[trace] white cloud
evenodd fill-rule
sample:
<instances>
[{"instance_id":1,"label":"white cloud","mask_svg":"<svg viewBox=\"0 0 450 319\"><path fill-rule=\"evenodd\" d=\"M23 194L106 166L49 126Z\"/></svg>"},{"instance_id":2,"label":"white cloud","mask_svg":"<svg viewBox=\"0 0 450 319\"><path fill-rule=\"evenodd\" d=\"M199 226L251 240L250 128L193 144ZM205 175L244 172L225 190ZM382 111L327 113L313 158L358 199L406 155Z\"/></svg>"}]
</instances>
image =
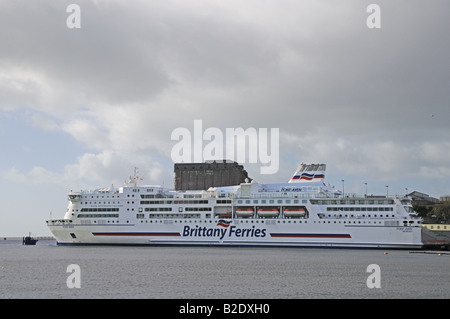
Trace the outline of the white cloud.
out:
<instances>
[{"instance_id":1,"label":"white cloud","mask_svg":"<svg viewBox=\"0 0 450 319\"><path fill-rule=\"evenodd\" d=\"M84 154L77 159L77 163L66 166L66 175L74 180L87 181L91 183L97 183L105 181L109 181L119 186L127 179L129 175L132 175L134 167L138 167L141 175L146 183L153 183L161 179L164 173L162 166L158 164L150 157L128 153L122 154L109 150L96 154Z\"/></svg>"},{"instance_id":2,"label":"white cloud","mask_svg":"<svg viewBox=\"0 0 450 319\"><path fill-rule=\"evenodd\" d=\"M65 211L65 190L118 186L138 167L144 183L173 185L173 173L171 132L178 127L193 128L194 119L201 119L205 128L280 128L280 171L273 175L259 175L260 165L243 163L250 176L262 182L281 182L290 178L300 162L322 162L327 164L329 177L337 184L344 178L346 190L361 191L365 181L370 183L369 191L383 193L385 185L390 185L390 190L416 189L437 196L450 192L450 152L448 62L450 54L448 0L434 0L432 4L419 0L380 0L382 28L378 30L368 29L366 23L368 1L352 0L341 2L309 0L228 1L214 0L114 0L80 0L82 27L76 30L66 28L68 1L26 1L0 0L0 119L7 124L0 128L0 145L4 150L0 159L0 176L8 195L3 206L16 210L25 188L37 198L20 206L23 212L41 210L47 217L48 207L55 205L55 193L62 200L58 210ZM0 225L23 225L23 217L19 223L4 222Z\"/></svg>"},{"instance_id":3,"label":"white cloud","mask_svg":"<svg viewBox=\"0 0 450 319\"><path fill-rule=\"evenodd\" d=\"M70 188L76 189L79 188L91 188L106 187L112 184L116 187L120 187L133 173L134 167L138 167L143 184L160 184L166 181L171 183L173 178L171 173L158 162L150 157L137 154L122 154L111 150L107 150L97 154L87 153L77 158L77 162L73 164L67 165L61 173L53 172L42 167L36 166L31 169L27 172L21 172L15 167L3 172L3 178L9 181L20 184L45 185L56 185L65 189Z\"/></svg>"},{"instance_id":4,"label":"white cloud","mask_svg":"<svg viewBox=\"0 0 450 319\"><path fill-rule=\"evenodd\" d=\"M42 91L46 91L46 86L41 76L37 74L18 67L12 67L4 63L0 63L0 98L2 102L0 105L0 109L7 111L11 111L20 108L32 108L42 97Z\"/></svg>"},{"instance_id":5,"label":"white cloud","mask_svg":"<svg viewBox=\"0 0 450 319\"><path fill-rule=\"evenodd\" d=\"M155 161L168 160L174 142L170 140L171 133L177 126L192 129L194 119L202 119L205 128L279 128L281 136L281 163L292 165L294 161L328 162L344 174L363 174L378 179L401 178L405 176L448 176L448 90L444 90L449 43L445 40L447 20L440 5L430 6L416 2L410 5L381 1L383 24L382 30L370 30L365 26L366 4L352 0L347 5L314 1L135 1L81 1L82 29L72 31L65 26L65 8L68 3L43 2L20 7L4 2L0 16L4 28L0 28L0 37L4 44L0 53L0 106L3 111L26 110L32 124L43 129L70 134L85 147L84 152L57 175L60 179L99 182L116 179L123 175L120 167L150 165L146 175L158 180L169 169L157 165ZM35 169L26 173L10 170L10 177L54 181L54 175L34 164ZM292 173L296 164L292 167L282 169Z\"/></svg>"},{"instance_id":6,"label":"white cloud","mask_svg":"<svg viewBox=\"0 0 450 319\"><path fill-rule=\"evenodd\" d=\"M35 185L50 184L61 184L59 175L44 168L38 166L34 166L29 172L25 173L20 172L17 168L14 167L10 169L3 173L3 178L12 182L22 184L31 184Z\"/></svg>"},{"instance_id":7,"label":"white cloud","mask_svg":"<svg viewBox=\"0 0 450 319\"><path fill-rule=\"evenodd\" d=\"M320 134L312 134L304 137L291 134L286 134L281 137L283 142L282 146L285 150L282 154L289 151L298 154L298 161L331 163L339 173L347 175L356 175L381 181L395 180L413 178L422 179L426 181L431 181L437 178L441 179L450 178L450 171L447 164L450 159L449 146L448 141L441 141L405 144L398 141L388 141L372 139L364 136L358 137L346 137L330 132Z\"/></svg>"}]
</instances>

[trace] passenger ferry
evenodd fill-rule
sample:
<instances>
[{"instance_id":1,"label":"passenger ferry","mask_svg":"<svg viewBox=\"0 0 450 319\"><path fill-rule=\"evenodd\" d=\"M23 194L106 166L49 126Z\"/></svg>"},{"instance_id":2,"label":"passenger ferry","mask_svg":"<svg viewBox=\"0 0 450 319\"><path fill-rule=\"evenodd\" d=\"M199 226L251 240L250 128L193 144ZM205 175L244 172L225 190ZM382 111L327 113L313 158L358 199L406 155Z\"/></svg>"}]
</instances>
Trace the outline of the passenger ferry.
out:
<instances>
[{"instance_id":1,"label":"passenger ferry","mask_svg":"<svg viewBox=\"0 0 450 319\"><path fill-rule=\"evenodd\" d=\"M218 187L195 191L178 191L160 186L138 185L139 179L137 172L120 188L101 188L89 191L72 192L68 194L69 205L63 219L47 220L46 223L60 245L203 245L258 246L364 248L391 248L418 249L422 247L421 230L421 220L412 209L411 198L404 196L374 196L346 194L324 183L326 164L301 164L288 183L266 184L247 181L236 186Z\"/></svg>"}]
</instances>

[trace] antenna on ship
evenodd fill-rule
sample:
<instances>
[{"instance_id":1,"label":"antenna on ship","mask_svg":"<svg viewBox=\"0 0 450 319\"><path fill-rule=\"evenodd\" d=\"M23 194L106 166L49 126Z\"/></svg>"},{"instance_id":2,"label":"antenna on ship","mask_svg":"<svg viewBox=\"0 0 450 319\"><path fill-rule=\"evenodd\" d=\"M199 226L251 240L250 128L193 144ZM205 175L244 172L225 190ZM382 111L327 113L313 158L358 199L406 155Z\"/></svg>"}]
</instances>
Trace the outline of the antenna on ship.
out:
<instances>
[{"instance_id":1,"label":"antenna on ship","mask_svg":"<svg viewBox=\"0 0 450 319\"><path fill-rule=\"evenodd\" d=\"M138 174L139 170L137 167L134 167L134 175L132 179L132 180L134 184L134 186L137 186L137 183L139 178Z\"/></svg>"},{"instance_id":2,"label":"antenna on ship","mask_svg":"<svg viewBox=\"0 0 450 319\"><path fill-rule=\"evenodd\" d=\"M129 181L124 183L127 185L125 186L132 187L136 187L139 179L142 181L144 179L140 178L139 177L138 172L138 168L136 167L134 167L134 175L129 177Z\"/></svg>"}]
</instances>

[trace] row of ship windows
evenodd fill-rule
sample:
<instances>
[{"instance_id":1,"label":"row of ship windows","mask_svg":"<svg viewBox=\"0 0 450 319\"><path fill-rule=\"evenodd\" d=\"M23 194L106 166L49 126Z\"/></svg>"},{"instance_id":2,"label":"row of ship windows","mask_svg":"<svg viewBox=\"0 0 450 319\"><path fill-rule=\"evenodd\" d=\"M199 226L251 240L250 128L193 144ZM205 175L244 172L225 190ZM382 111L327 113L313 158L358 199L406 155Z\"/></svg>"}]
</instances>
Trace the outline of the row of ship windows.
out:
<instances>
[{"instance_id":1,"label":"row of ship windows","mask_svg":"<svg viewBox=\"0 0 450 319\"><path fill-rule=\"evenodd\" d=\"M92 199L96 198L116 198L120 199L120 195L115 195L117 196L112 195L111 197L108 195L106 196L102 195L101 197L99 196L95 196L91 195L90 198ZM80 196L77 198L81 198L88 199L89 197L90 196L85 195L87 196ZM134 194L131 195L131 196L128 194L127 193L127 197L134 197ZM153 198L157 198L162 196L156 196L154 197L150 197ZM115 194L117 194L116 192Z\"/></svg>"},{"instance_id":2,"label":"row of ship windows","mask_svg":"<svg viewBox=\"0 0 450 319\"><path fill-rule=\"evenodd\" d=\"M80 211L83 212L119 212L119 208L81 208ZM185 206L184 211L212 211L212 207L186 207ZM146 211L172 211L172 207L152 207L148 208L148 206L145 210ZM177 211L182 212L183 211L183 207L179 207ZM141 206L138 210L140 212L144 211L144 210ZM72 208L72 212L78 212L79 210L77 209L73 210ZM130 211L129 207L126 211ZM134 211L134 208L132 208L131 211Z\"/></svg>"},{"instance_id":3,"label":"row of ship windows","mask_svg":"<svg viewBox=\"0 0 450 319\"><path fill-rule=\"evenodd\" d=\"M169 200L163 201L165 200L162 200L158 201L140 201L141 206L142 205L155 204L208 204L208 200Z\"/></svg>"},{"instance_id":4,"label":"row of ship windows","mask_svg":"<svg viewBox=\"0 0 450 319\"><path fill-rule=\"evenodd\" d=\"M327 207L327 211L393 211L393 208L391 207Z\"/></svg>"},{"instance_id":5,"label":"row of ship windows","mask_svg":"<svg viewBox=\"0 0 450 319\"><path fill-rule=\"evenodd\" d=\"M77 217L80 218L118 218L119 216L119 214L78 214Z\"/></svg>"},{"instance_id":6,"label":"row of ship windows","mask_svg":"<svg viewBox=\"0 0 450 319\"><path fill-rule=\"evenodd\" d=\"M315 199L311 200L311 204L326 205L353 205L357 204L362 205L372 205L376 204L381 205L393 205L394 201L389 199L375 200L366 200L368 199L360 200L351 200L347 199L335 200L313 200Z\"/></svg>"},{"instance_id":7,"label":"row of ship windows","mask_svg":"<svg viewBox=\"0 0 450 319\"><path fill-rule=\"evenodd\" d=\"M395 202L392 200L311 200L311 204L326 205L335 205L344 204L353 205L357 204L364 205L372 205L376 204L381 205L391 205ZM158 194L156 195L141 195L141 198L162 198L164 197ZM174 203L189 204L195 201L189 200L175 200ZM201 195L184 195L183 198L201 198ZM217 200L217 203L231 204L231 200ZM247 203L245 204L250 204L252 200L238 200L238 204ZM171 204L173 201L148 201L154 203L159 203L163 202ZM291 204L291 199L286 199L284 203ZM111 198L116 198L120 199L120 195L114 196L114 194ZM91 199L100 198L99 196L91 196ZM81 198L88 199L90 196L81 196ZM283 200L279 199L276 203L283 203ZM257 200L253 200L253 204L259 204ZM296 198L293 203L297 203L300 201ZM275 200L269 200L269 203L275 203ZM266 203L267 200L261 200L261 203ZM173 196L163 196L167 198L173 198ZM200 200L206 203L208 203L208 200ZM307 200L302 200L302 203L307 203ZM134 198L134 193L130 196ZM100 197L105 199L105 195ZM106 195L106 199L111 197ZM130 197L128 194L127 197Z\"/></svg>"},{"instance_id":8,"label":"row of ship windows","mask_svg":"<svg viewBox=\"0 0 450 319\"><path fill-rule=\"evenodd\" d=\"M200 220L194 219L176 220L172 220L162 219L158 218L157 220L153 219L141 220L141 223L182 223L217 223L217 220ZM371 224L375 225L378 224L380 225L384 222L380 221L366 221L362 220L342 221L328 221L322 220L324 221L313 221L313 223L332 224ZM105 217L114 218L118 218L118 214L79 214L78 217L81 218L107 218ZM277 224L284 223L282 224L298 223L300 224L309 222L306 220L294 220L274 220L270 221L272 224L277 223ZM266 223L266 220L260 220L257 219L253 220L240 220L239 223ZM384 224L389 223L388 226L398 226L399 222L389 222L385 221ZM144 214L137 214L137 219L144 219ZM119 223L119 220L113 221L108 220L103 222L112 223ZM410 224L414 223L414 221L409 221ZM409 222L405 221L402 223L406 224ZM153 216L149 215L149 219ZM129 223L128 219L125 223ZM98 223L95 220L94 223Z\"/></svg>"},{"instance_id":9,"label":"row of ship windows","mask_svg":"<svg viewBox=\"0 0 450 319\"><path fill-rule=\"evenodd\" d=\"M174 198L174 195L170 195L154 194L148 194L146 195L141 195L140 197L144 199L153 198ZM181 197L186 198L202 198L202 194L185 194ZM178 195L177 198L179 197Z\"/></svg>"},{"instance_id":10,"label":"row of ship windows","mask_svg":"<svg viewBox=\"0 0 450 319\"><path fill-rule=\"evenodd\" d=\"M147 187L146 192L154 192L154 189L152 188L148 188ZM131 190L134 192L140 192L140 189L138 188L136 189ZM143 196L142 194L141 196Z\"/></svg>"},{"instance_id":11,"label":"row of ship windows","mask_svg":"<svg viewBox=\"0 0 450 319\"><path fill-rule=\"evenodd\" d=\"M100 201L98 202L94 201L96 202L89 201L91 202L81 202L80 204L90 205L95 204L95 205L97 204L101 205L102 204L120 204L119 200L118 202L112 201L114 202L105 202L107 201L102 202ZM127 202L128 204L131 202ZM133 201L132 203L134 203Z\"/></svg>"},{"instance_id":12,"label":"row of ship windows","mask_svg":"<svg viewBox=\"0 0 450 319\"><path fill-rule=\"evenodd\" d=\"M208 200L156 200L152 201L140 201L141 206L142 205L155 204L208 204ZM114 202L108 201L109 202L103 201L104 202L98 201L100 202L94 201L95 202L90 201L88 202L81 202L81 204L89 205L96 204L120 204L119 200L118 202L112 201ZM219 204L231 204L231 200L217 200L216 203ZM130 204L130 201L127 201L127 204ZM136 202L132 201L131 204L135 203Z\"/></svg>"},{"instance_id":13,"label":"row of ship windows","mask_svg":"<svg viewBox=\"0 0 450 319\"><path fill-rule=\"evenodd\" d=\"M261 204L267 204L267 203L271 204L275 204L275 203L279 204L283 204L283 202L286 204L291 204L291 203L295 204L299 204L300 199L299 201L298 199L292 200L291 199L281 200L282 199L276 200L272 199L268 200L263 199L263 200L258 200L254 199L255 200L238 200L237 203L240 204L259 204L259 201L260 201ZM307 200L302 200L302 204L306 204L307 202Z\"/></svg>"},{"instance_id":14,"label":"row of ship windows","mask_svg":"<svg viewBox=\"0 0 450 319\"><path fill-rule=\"evenodd\" d=\"M140 197L144 199L151 198L174 198L174 195L169 195L153 194L149 194L147 195L140 195ZM90 198L92 199L97 198L120 198L119 192L115 192L116 195L108 196L103 195L100 197L98 194L97 196L91 195ZM202 198L202 194L196 194L192 195L188 194L186 194L181 197L186 198ZM88 199L90 195L80 196L77 195L75 198L81 198ZM127 194L127 197L135 197L135 195L133 194ZM126 194L121 194L124 195Z\"/></svg>"},{"instance_id":15,"label":"row of ship windows","mask_svg":"<svg viewBox=\"0 0 450 319\"><path fill-rule=\"evenodd\" d=\"M119 210L119 208L83 208L79 210L82 212L118 212Z\"/></svg>"},{"instance_id":16,"label":"row of ship windows","mask_svg":"<svg viewBox=\"0 0 450 319\"><path fill-rule=\"evenodd\" d=\"M346 224L382 224L382 222L380 221L333 221L334 224L338 223L341 224L341 223ZM327 223L329 224L333 222L331 221L317 221L317 223ZM316 223L316 221L313 222Z\"/></svg>"},{"instance_id":17,"label":"row of ship windows","mask_svg":"<svg viewBox=\"0 0 450 319\"><path fill-rule=\"evenodd\" d=\"M78 214L77 217L80 218L118 218L120 214ZM145 218L145 214L138 214L137 213L136 218L141 219ZM177 216L167 215L166 217L179 217ZM355 217L352 215L345 215L345 217ZM149 214L149 218L156 217L151 215L150 215ZM383 218L383 215L378 216ZM327 216L331 217L331 214ZM374 215L375 218L378 215ZM389 217L387 214L385 217ZM322 221L325 223L328 221ZM347 221L343 221L344 224ZM367 221L363 221L364 224ZM156 216L157 217L162 217L160 216ZM370 215L367 217L371 217ZM342 215L339 216L342 217ZM365 217L364 214L363 217ZM394 215L391 216L394 217ZM248 221L249 220L245 221L248 222ZM250 221L253 222L253 221L254 220ZM256 222L258 222L257 219ZM327 222L330 223L330 221ZM333 222L336 223L336 221ZM341 223L341 221L338 222ZM370 223L370 221L367 222Z\"/></svg>"},{"instance_id":18,"label":"row of ship windows","mask_svg":"<svg viewBox=\"0 0 450 319\"><path fill-rule=\"evenodd\" d=\"M169 222L178 223L216 223L219 221L215 220L197 220L194 219L190 220L172 220ZM141 220L141 223L163 223L168 221L166 220L159 219L157 220L153 220L149 219L151 220ZM276 221L276 223L304 223L308 223L308 221L294 220L290 221L292 220L285 221L287 220L284 220L280 221ZM265 223L265 221L263 220L241 220L240 223Z\"/></svg>"},{"instance_id":19,"label":"row of ship windows","mask_svg":"<svg viewBox=\"0 0 450 319\"><path fill-rule=\"evenodd\" d=\"M142 198L174 198L174 195L164 195L157 193L159 194L143 194L139 196ZM181 196L184 198L201 198L204 196L201 194L185 194ZM113 193L117 195L116 196L112 195L111 198L120 198L119 191L118 193L117 191ZM90 199L96 198L100 198L100 195L90 195ZM83 196L78 196L81 198L85 198L85 199L89 198L89 195L85 195ZM101 195L101 198L110 198L110 196L108 195ZM127 197L135 197L135 195L133 194L127 194ZM133 189L132 192L140 192L140 190L138 189ZM153 189L147 189L147 192L153 192ZM124 194L122 193L122 195L126 195Z\"/></svg>"},{"instance_id":20,"label":"row of ship windows","mask_svg":"<svg viewBox=\"0 0 450 319\"><path fill-rule=\"evenodd\" d=\"M185 211L212 211L212 208L210 207L186 207L184 210ZM145 208L145 211L172 211L172 208L170 207L154 207L150 208ZM180 207L179 207L179 212L182 212L184 208ZM142 208L139 208L139 211L142 212Z\"/></svg>"},{"instance_id":21,"label":"row of ship windows","mask_svg":"<svg viewBox=\"0 0 450 319\"><path fill-rule=\"evenodd\" d=\"M115 196L113 195L114 196L109 197L111 196L90 196L91 199L100 198L115 198L120 199L120 195ZM75 198L88 199L89 199L89 196L80 196L78 197ZM128 196L129 198L129 195ZM134 195L133 196L134 198Z\"/></svg>"},{"instance_id":22,"label":"row of ship windows","mask_svg":"<svg viewBox=\"0 0 450 319\"><path fill-rule=\"evenodd\" d=\"M313 223L319 223L327 224L325 223L331 224L329 223L340 224L370 224L374 225L379 224L379 225L383 224L382 221L332 221L334 222L328 221L314 221ZM211 221L213 220L208 221L196 220L173 220L173 223L215 223L218 221ZM308 221L304 220L279 220L275 222L278 224L283 223L283 224L287 223L287 224L291 223L295 224L296 223L302 224L303 223L308 223ZM153 220L149 219L151 220L141 220L141 223L163 223L164 221L160 219L161 220ZM243 221L240 221L240 223L265 223L265 221L251 220L247 220Z\"/></svg>"},{"instance_id":23,"label":"row of ship windows","mask_svg":"<svg viewBox=\"0 0 450 319\"><path fill-rule=\"evenodd\" d=\"M382 217L389 218L389 216L387 213L386 215L380 214L381 215L374 214L373 216L370 214L369 214L366 216L365 214L359 215L360 214L356 215L356 218L367 217L377 217L384 218ZM355 217L353 214L349 215L348 214L342 215L343 214L336 215L338 214L332 215L328 214L328 217L341 218L343 217L348 218L353 218ZM395 218L395 215L391 215L391 217ZM320 218L320 213L319 216Z\"/></svg>"},{"instance_id":24,"label":"row of ship windows","mask_svg":"<svg viewBox=\"0 0 450 319\"><path fill-rule=\"evenodd\" d=\"M118 218L120 214L78 214L77 217L80 218ZM169 218L180 217L180 215L179 214L159 215L153 215L149 214L147 218ZM191 215L186 215L185 219L186 218L198 218L201 216L198 214L189 214ZM136 218L140 219L145 218L145 214L138 213L137 215L136 213Z\"/></svg>"},{"instance_id":25,"label":"row of ship windows","mask_svg":"<svg viewBox=\"0 0 450 319\"><path fill-rule=\"evenodd\" d=\"M83 208L79 211L84 212L119 212L119 208ZM208 212L212 211L212 207L184 207L184 211L189 212L200 212L204 211ZM145 208L146 212L171 212L173 208L169 207L153 207L149 208ZM332 215L328 213L328 217L332 217L339 218L343 217L349 218L353 218L354 216L353 214L349 215L349 214L342 215L342 214L337 215L337 214ZM367 217L389 217L388 213L385 216L382 214L379 215L375 214L374 215L368 214ZM367 210L370 211L392 211L392 209L386 208L379 208L379 210ZM357 214L357 218L366 217L363 213L361 216ZM183 208L179 207L178 211L183 212ZM142 208L139 208L139 212L144 211ZM327 216L323 214L318 214L323 216ZM395 215L391 215L391 217L395 217ZM79 214L78 217L79 217L83 214ZM329 208L328 211L332 211ZM137 215L143 215L142 213Z\"/></svg>"},{"instance_id":26,"label":"row of ship windows","mask_svg":"<svg viewBox=\"0 0 450 319\"><path fill-rule=\"evenodd\" d=\"M219 221L213 220L198 220L194 219L190 220L170 220L170 221L162 219L155 220L149 219L151 220L145 219L147 220L141 220L141 223L168 223L166 222L175 223L200 223L198 224L205 223L216 223ZM313 221L313 223L332 224L330 223L337 224L368 224L379 225L383 224L382 221ZM288 224L292 223L294 224L298 223L300 224L304 223L306 224L309 222L305 220L278 220L271 222L278 224ZM265 223L265 220L241 220L240 223ZM108 220L104 223L119 223L119 220ZM86 217L101 217L97 216L91 215L93 216L83 216ZM398 222L394 225L390 226L399 226ZM409 221L410 225L414 223L414 221ZM407 221L404 221L403 224L407 225ZM129 223L128 219L125 223ZM95 220L94 223L98 223ZM420 224L419 220L417 223ZM83 221L80 222L83 224Z\"/></svg>"}]
</instances>

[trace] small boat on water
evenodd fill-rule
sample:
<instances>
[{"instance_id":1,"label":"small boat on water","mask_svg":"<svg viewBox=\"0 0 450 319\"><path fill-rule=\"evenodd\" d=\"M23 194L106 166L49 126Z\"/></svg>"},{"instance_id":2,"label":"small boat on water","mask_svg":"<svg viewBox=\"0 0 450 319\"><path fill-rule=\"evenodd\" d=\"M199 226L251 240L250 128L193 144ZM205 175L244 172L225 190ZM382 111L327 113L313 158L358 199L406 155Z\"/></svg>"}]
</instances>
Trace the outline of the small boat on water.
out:
<instances>
[{"instance_id":1,"label":"small boat on water","mask_svg":"<svg viewBox=\"0 0 450 319\"><path fill-rule=\"evenodd\" d=\"M30 233L29 236L23 237L22 244L23 245L36 245L36 244L38 240L39 239L36 239L30 236L32 235Z\"/></svg>"}]
</instances>

